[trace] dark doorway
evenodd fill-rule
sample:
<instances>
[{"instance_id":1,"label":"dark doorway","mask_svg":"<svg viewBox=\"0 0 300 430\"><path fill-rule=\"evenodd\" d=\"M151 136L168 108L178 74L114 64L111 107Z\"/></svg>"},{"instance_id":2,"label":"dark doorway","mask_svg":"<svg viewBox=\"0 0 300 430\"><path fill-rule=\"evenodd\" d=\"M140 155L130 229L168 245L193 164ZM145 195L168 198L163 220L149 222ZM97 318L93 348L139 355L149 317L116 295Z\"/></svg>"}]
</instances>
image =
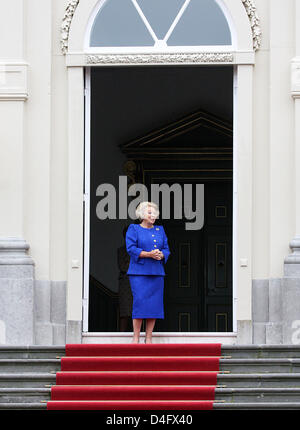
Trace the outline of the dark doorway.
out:
<instances>
[{"instance_id":1,"label":"dark doorway","mask_svg":"<svg viewBox=\"0 0 300 430\"><path fill-rule=\"evenodd\" d=\"M172 332L213 332L232 331L232 239L233 115L233 66L219 67L172 67L105 67L91 69L91 156L90 259L89 332L107 332L120 331L118 247L124 246L123 227L135 221L129 219L119 219L118 194L116 219L99 220L96 215L96 207L100 198L96 196L96 188L103 183L113 184L118 193L120 176L128 176L128 182L144 183L149 190L152 183L204 184L204 225L202 229L194 231L185 230L186 219L169 219L158 219L156 223L164 225L169 241L171 255L166 265L165 290L165 319L156 321L155 331ZM127 330L132 331L131 319L129 315Z\"/></svg>"}]
</instances>

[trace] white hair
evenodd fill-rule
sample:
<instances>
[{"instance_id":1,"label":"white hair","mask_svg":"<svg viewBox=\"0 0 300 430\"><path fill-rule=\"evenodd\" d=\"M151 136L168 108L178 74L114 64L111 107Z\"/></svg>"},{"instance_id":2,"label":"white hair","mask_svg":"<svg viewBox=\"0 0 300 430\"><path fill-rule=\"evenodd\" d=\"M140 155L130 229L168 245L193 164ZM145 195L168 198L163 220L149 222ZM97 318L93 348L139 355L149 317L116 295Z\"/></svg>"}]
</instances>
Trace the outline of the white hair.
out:
<instances>
[{"instance_id":1,"label":"white hair","mask_svg":"<svg viewBox=\"0 0 300 430\"><path fill-rule=\"evenodd\" d=\"M146 202L141 202L137 207L135 213L137 218L142 221L144 218L145 211L147 208L149 206L153 208L155 213L156 218L158 218L159 214L158 204L151 202L144 201Z\"/></svg>"}]
</instances>

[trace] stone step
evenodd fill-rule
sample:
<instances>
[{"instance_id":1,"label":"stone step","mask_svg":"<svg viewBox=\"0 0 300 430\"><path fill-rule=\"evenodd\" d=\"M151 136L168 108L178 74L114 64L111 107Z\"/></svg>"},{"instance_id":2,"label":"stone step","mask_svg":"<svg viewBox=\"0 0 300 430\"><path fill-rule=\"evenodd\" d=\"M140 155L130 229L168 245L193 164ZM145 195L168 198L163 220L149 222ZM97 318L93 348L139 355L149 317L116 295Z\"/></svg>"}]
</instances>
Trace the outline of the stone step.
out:
<instances>
[{"instance_id":1,"label":"stone step","mask_svg":"<svg viewBox=\"0 0 300 430\"><path fill-rule=\"evenodd\" d=\"M17 373L26 372L55 372L61 370L61 360L59 359L18 359L12 358L14 359L0 359L0 373L8 373L19 372Z\"/></svg>"},{"instance_id":2,"label":"stone step","mask_svg":"<svg viewBox=\"0 0 300 430\"><path fill-rule=\"evenodd\" d=\"M222 351L221 355L228 356L232 356L232 358L300 358L300 345L226 345L222 345ZM65 346L8 346L0 345L0 359L11 358L56 358L57 356L61 357L65 356Z\"/></svg>"},{"instance_id":3,"label":"stone step","mask_svg":"<svg viewBox=\"0 0 300 430\"><path fill-rule=\"evenodd\" d=\"M294 345L222 345L222 356L232 356L232 358L300 358L300 346ZM65 356L65 346L6 346L0 345L0 359L11 358L53 358Z\"/></svg>"},{"instance_id":4,"label":"stone step","mask_svg":"<svg viewBox=\"0 0 300 430\"><path fill-rule=\"evenodd\" d=\"M0 403L37 403L43 400L49 401L51 397L51 388L0 388Z\"/></svg>"},{"instance_id":5,"label":"stone step","mask_svg":"<svg viewBox=\"0 0 300 430\"><path fill-rule=\"evenodd\" d=\"M223 345L221 355L228 358L220 358L220 370L231 373L219 374L217 381L215 409L300 409L300 346L290 345ZM5 346L0 346L0 409L46 409L47 405L46 401L50 400L51 392L50 387L56 383L56 372L61 370L60 357L65 356L65 346L48 347L38 346L23 347Z\"/></svg>"},{"instance_id":6,"label":"stone step","mask_svg":"<svg viewBox=\"0 0 300 430\"><path fill-rule=\"evenodd\" d=\"M292 402L290 403L300 402L300 388L216 388L215 393L216 394L215 399L218 401L241 403L247 402L251 403L262 402ZM43 400L49 401L51 397L51 388L0 388L0 403L37 403Z\"/></svg>"},{"instance_id":7,"label":"stone step","mask_svg":"<svg viewBox=\"0 0 300 430\"><path fill-rule=\"evenodd\" d=\"M300 359L289 358L285 359L281 358L273 359L275 358L263 359L220 359L220 370L232 373L245 373L249 374L254 373L300 373ZM20 373L27 372L56 372L61 370L61 359L13 359L0 359L0 373L11 373L16 372Z\"/></svg>"},{"instance_id":8,"label":"stone step","mask_svg":"<svg viewBox=\"0 0 300 430\"><path fill-rule=\"evenodd\" d=\"M31 373L27 372L25 373L0 373L0 387L3 388L45 388L46 385L55 385L56 381L56 374L46 373Z\"/></svg>"},{"instance_id":9,"label":"stone step","mask_svg":"<svg viewBox=\"0 0 300 430\"><path fill-rule=\"evenodd\" d=\"M290 403L283 402L251 403L222 403L214 402L213 409L218 410L228 410L232 409L237 410L300 410L300 402ZM35 410L40 409L44 410L47 409L47 403L41 403L0 403L0 410Z\"/></svg>"},{"instance_id":10,"label":"stone step","mask_svg":"<svg viewBox=\"0 0 300 430\"><path fill-rule=\"evenodd\" d=\"M44 410L47 409L47 403L38 402L26 403L15 403L11 402L13 403L0 403L0 410L35 410L40 409Z\"/></svg>"},{"instance_id":11,"label":"stone step","mask_svg":"<svg viewBox=\"0 0 300 430\"><path fill-rule=\"evenodd\" d=\"M10 359L14 358L19 359L24 358L22 359L29 358L43 358L48 359L65 356L65 346L6 346L0 345L0 359Z\"/></svg>"},{"instance_id":12,"label":"stone step","mask_svg":"<svg viewBox=\"0 0 300 430\"><path fill-rule=\"evenodd\" d=\"M232 374L246 374L249 376L252 374L271 374L275 373L294 374L300 373L300 359L290 359L220 359L220 372L228 372ZM3 360L0 360L0 374L14 374L14 372L21 373L52 373L54 374L61 369L60 359L19 359Z\"/></svg>"},{"instance_id":13,"label":"stone step","mask_svg":"<svg viewBox=\"0 0 300 430\"><path fill-rule=\"evenodd\" d=\"M300 358L300 345L222 345L221 352L222 356L230 356L233 358L296 358Z\"/></svg>"},{"instance_id":14,"label":"stone step","mask_svg":"<svg viewBox=\"0 0 300 430\"><path fill-rule=\"evenodd\" d=\"M281 358L273 359L275 358L263 359L228 359L220 359L220 370L223 371L233 373L245 373L249 374L254 373L300 373L300 359L289 358L285 359ZM61 370L61 359L17 359L0 359L0 373L11 373L16 372L20 373L27 372L56 372Z\"/></svg>"},{"instance_id":15,"label":"stone step","mask_svg":"<svg viewBox=\"0 0 300 430\"><path fill-rule=\"evenodd\" d=\"M266 374L268 373L246 374L243 373L239 374L219 374L217 378L217 385L226 388L234 388L239 387L244 388L248 387L249 388L255 387L286 388L291 387L296 388L300 388L300 373L280 373Z\"/></svg>"},{"instance_id":16,"label":"stone step","mask_svg":"<svg viewBox=\"0 0 300 430\"><path fill-rule=\"evenodd\" d=\"M216 388L215 393L215 399L220 401L223 400L227 403L230 402L239 403L250 402L248 403L267 402L289 402L293 403L300 402L300 388L258 388L254 387L252 388Z\"/></svg>"},{"instance_id":17,"label":"stone step","mask_svg":"<svg viewBox=\"0 0 300 430\"><path fill-rule=\"evenodd\" d=\"M250 403L244 402L246 403L213 403L213 410L300 410L300 402L264 402L258 402Z\"/></svg>"},{"instance_id":18,"label":"stone step","mask_svg":"<svg viewBox=\"0 0 300 430\"><path fill-rule=\"evenodd\" d=\"M221 401L239 403L243 403L247 402L251 403L264 402L289 402L293 403L300 402L300 388L220 388L216 388L215 393L215 401ZM43 400L48 402L51 398L51 388L0 388L0 403L37 403Z\"/></svg>"},{"instance_id":19,"label":"stone step","mask_svg":"<svg viewBox=\"0 0 300 430\"><path fill-rule=\"evenodd\" d=\"M220 371L228 371L232 373L244 373L248 374L257 373L300 373L300 358L271 358L249 359L242 358L234 359L228 359L220 359Z\"/></svg>"}]
</instances>

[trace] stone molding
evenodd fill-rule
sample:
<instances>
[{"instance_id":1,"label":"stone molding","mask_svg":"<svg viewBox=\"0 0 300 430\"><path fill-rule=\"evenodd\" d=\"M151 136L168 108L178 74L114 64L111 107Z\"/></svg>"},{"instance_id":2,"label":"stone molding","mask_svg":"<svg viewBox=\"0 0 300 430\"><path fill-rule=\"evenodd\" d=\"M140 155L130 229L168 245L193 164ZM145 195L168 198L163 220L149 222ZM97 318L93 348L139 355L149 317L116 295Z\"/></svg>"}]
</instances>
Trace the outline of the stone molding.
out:
<instances>
[{"instance_id":1,"label":"stone molding","mask_svg":"<svg viewBox=\"0 0 300 430\"><path fill-rule=\"evenodd\" d=\"M253 38L253 50L256 51L260 48L262 35L260 24L260 20L257 13L257 9L254 0L241 0L244 6L248 16L251 26ZM66 54L68 51L68 46L69 34L72 21L75 12L79 4L80 0L71 0L66 8L64 16L62 21L61 28L61 49L63 54Z\"/></svg>"},{"instance_id":2,"label":"stone molding","mask_svg":"<svg viewBox=\"0 0 300 430\"><path fill-rule=\"evenodd\" d=\"M65 14L62 21L61 28L61 49L63 54L66 54L68 50L68 42L70 29L73 17L80 0L71 0L68 5L65 11Z\"/></svg>"},{"instance_id":3,"label":"stone molding","mask_svg":"<svg viewBox=\"0 0 300 430\"><path fill-rule=\"evenodd\" d=\"M27 254L29 248L29 244L24 240L20 238L15 237L11 237L3 238L0 237L0 265L35 265L34 261L31 256Z\"/></svg>"},{"instance_id":4,"label":"stone molding","mask_svg":"<svg viewBox=\"0 0 300 430\"><path fill-rule=\"evenodd\" d=\"M257 13L257 9L254 0L242 0L244 6L246 10L251 26L253 38L253 47L254 51L257 51L260 47L261 45L262 33L260 25L260 20Z\"/></svg>"},{"instance_id":5,"label":"stone molding","mask_svg":"<svg viewBox=\"0 0 300 430\"><path fill-rule=\"evenodd\" d=\"M194 64L205 63L233 63L234 59L234 54L229 52L211 53L194 53L188 54L184 53L180 54L176 53L168 54L117 54L113 55L111 54L95 55L91 54L86 56L86 63L89 64L157 64L185 64L190 63Z\"/></svg>"}]
</instances>

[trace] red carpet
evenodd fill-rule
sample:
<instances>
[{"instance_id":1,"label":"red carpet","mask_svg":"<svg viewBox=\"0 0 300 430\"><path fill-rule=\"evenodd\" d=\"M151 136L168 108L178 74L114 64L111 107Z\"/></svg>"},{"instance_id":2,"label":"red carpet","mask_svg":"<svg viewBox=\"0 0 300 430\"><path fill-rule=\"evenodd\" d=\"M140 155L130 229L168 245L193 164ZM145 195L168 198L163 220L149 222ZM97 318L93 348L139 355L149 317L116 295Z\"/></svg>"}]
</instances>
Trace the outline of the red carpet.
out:
<instances>
[{"instance_id":1,"label":"red carpet","mask_svg":"<svg viewBox=\"0 0 300 430\"><path fill-rule=\"evenodd\" d=\"M94 401L62 401L60 402L52 401L48 403L48 410L144 410L142 411L151 410L211 410L213 402L205 401L194 401L196 402L188 401L173 401L175 402L167 401L143 401L112 401L108 402Z\"/></svg>"},{"instance_id":2,"label":"red carpet","mask_svg":"<svg viewBox=\"0 0 300 430\"><path fill-rule=\"evenodd\" d=\"M153 344L149 345L141 344L110 344L66 345L66 357L61 358L61 371L56 374L56 385L51 388L51 400L47 404L47 410L207 410L213 408L221 348L221 344Z\"/></svg>"},{"instance_id":3,"label":"red carpet","mask_svg":"<svg viewBox=\"0 0 300 430\"><path fill-rule=\"evenodd\" d=\"M211 356L221 356L221 344L153 344L149 345L143 344L136 345L132 344L66 344L66 356L78 357L83 356L87 357L90 356L149 356L149 347L151 350L151 355L156 356L202 356L206 357Z\"/></svg>"},{"instance_id":4,"label":"red carpet","mask_svg":"<svg viewBox=\"0 0 300 430\"><path fill-rule=\"evenodd\" d=\"M132 357L66 357L61 359L61 370L64 371L150 371L152 370L159 371L184 370L211 371L215 370L219 368L219 358L211 357Z\"/></svg>"}]
</instances>

